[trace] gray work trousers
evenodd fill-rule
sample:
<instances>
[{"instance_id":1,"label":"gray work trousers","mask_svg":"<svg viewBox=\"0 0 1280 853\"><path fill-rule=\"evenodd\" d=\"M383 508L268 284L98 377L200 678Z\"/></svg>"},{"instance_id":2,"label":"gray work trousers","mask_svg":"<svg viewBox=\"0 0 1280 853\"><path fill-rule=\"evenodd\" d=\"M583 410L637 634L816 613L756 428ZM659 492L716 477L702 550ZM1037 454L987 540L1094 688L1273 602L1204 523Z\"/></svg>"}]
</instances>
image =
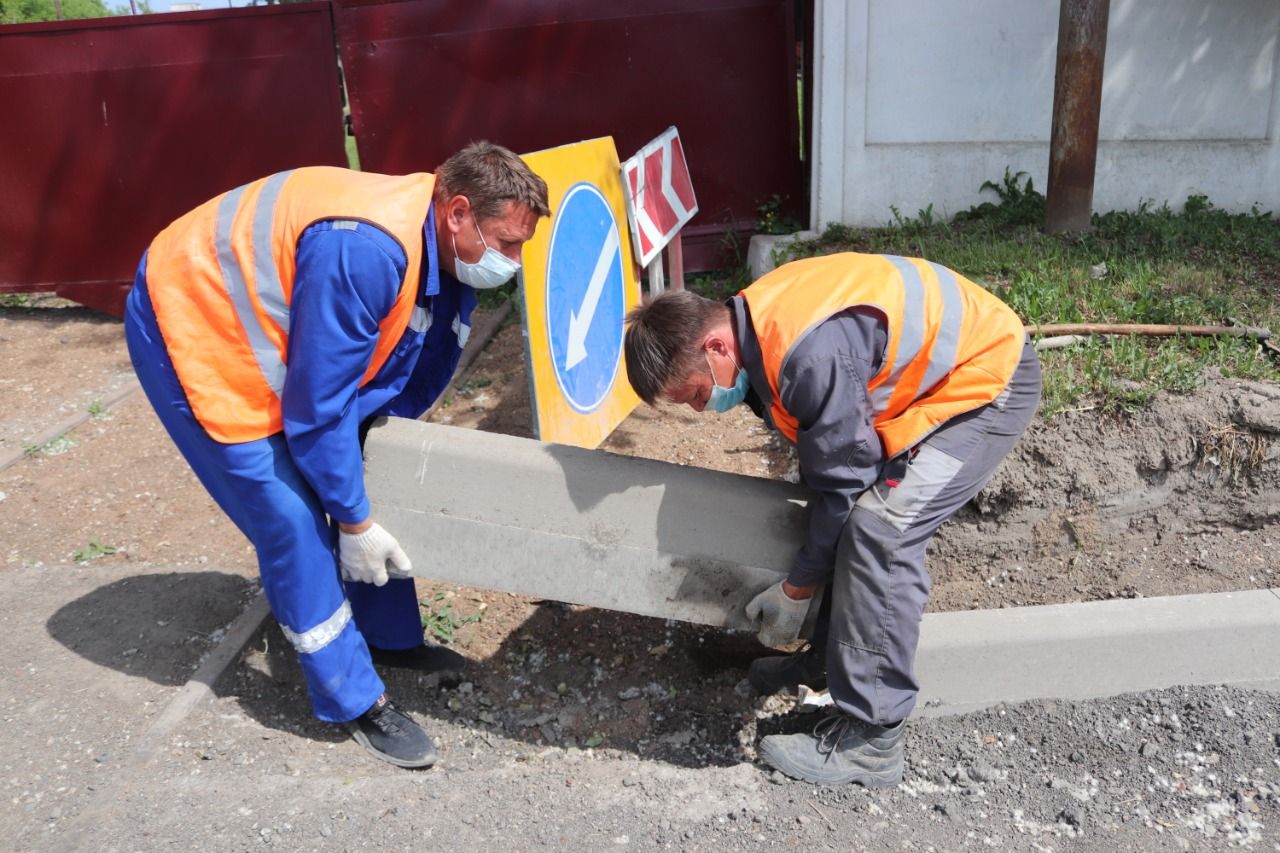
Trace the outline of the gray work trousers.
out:
<instances>
[{"instance_id":1,"label":"gray work trousers","mask_svg":"<svg viewBox=\"0 0 1280 853\"><path fill-rule=\"evenodd\" d=\"M1008 387L995 402L947 421L913 449L887 463L880 479L860 496L840 536L830 590L831 606L826 645L828 684L833 701L842 712L876 725L891 725L911 715L919 691L913 665L921 622L932 583L924 564L927 544L937 528L979 492L1034 418L1041 392L1040 364L1029 342Z\"/></svg>"}]
</instances>

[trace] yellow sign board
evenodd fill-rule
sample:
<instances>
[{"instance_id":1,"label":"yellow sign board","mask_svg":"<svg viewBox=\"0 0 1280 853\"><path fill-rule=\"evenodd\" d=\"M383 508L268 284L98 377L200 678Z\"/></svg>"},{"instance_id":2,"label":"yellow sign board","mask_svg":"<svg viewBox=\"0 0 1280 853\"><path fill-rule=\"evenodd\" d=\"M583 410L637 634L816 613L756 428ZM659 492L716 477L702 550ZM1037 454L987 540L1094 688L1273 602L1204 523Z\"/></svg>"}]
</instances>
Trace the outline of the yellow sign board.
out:
<instances>
[{"instance_id":1,"label":"yellow sign board","mask_svg":"<svg viewBox=\"0 0 1280 853\"><path fill-rule=\"evenodd\" d=\"M624 314L640 302L640 287L635 273L617 152L611 136L524 155L525 162L547 182L551 213L550 228L544 223L524 247L520 286L526 326L526 352L534 411L534 432L540 440L595 448L639 403L626 378L622 352Z\"/></svg>"}]
</instances>

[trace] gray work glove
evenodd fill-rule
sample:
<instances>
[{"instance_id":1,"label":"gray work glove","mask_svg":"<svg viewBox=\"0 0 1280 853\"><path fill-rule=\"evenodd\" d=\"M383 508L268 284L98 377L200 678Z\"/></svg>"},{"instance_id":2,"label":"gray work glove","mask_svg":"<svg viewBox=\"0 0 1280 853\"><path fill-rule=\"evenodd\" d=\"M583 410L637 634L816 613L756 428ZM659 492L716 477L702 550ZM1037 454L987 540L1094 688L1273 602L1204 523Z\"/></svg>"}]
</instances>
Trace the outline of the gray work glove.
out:
<instances>
[{"instance_id":1,"label":"gray work glove","mask_svg":"<svg viewBox=\"0 0 1280 853\"><path fill-rule=\"evenodd\" d=\"M406 574L412 570L411 562L395 538L375 522L369 528L359 533L339 532L339 560L343 578L350 581L370 583L380 587L389 581L387 566L388 560L397 572Z\"/></svg>"},{"instance_id":2,"label":"gray work glove","mask_svg":"<svg viewBox=\"0 0 1280 853\"><path fill-rule=\"evenodd\" d=\"M747 617L753 622L760 620L759 641L765 646L780 646L797 640L812 599L791 599L783 590L781 581L766 588L748 603L745 610Z\"/></svg>"}]
</instances>

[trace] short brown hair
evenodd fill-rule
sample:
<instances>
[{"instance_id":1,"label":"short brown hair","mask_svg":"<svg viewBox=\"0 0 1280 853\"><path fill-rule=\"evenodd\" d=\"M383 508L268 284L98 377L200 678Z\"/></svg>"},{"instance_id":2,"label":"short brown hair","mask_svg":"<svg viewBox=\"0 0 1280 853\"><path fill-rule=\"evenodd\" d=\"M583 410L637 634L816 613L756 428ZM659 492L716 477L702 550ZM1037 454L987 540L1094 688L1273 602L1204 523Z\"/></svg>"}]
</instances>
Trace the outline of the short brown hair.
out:
<instances>
[{"instance_id":1,"label":"short brown hair","mask_svg":"<svg viewBox=\"0 0 1280 853\"><path fill-rule=\"evenodd\" d=\"M647 300L627 314L624 347L625 362L628 378L637 395L647 404L654 405L667 388L689 376L696 367L702 351L700 344L707 332L728 317L728 306L687 291L667 291Z\"/></svg>"},{"instance_id":2,"label":"short brown hair","mask_svg":"<svg viewBox=\"0 0 1280 853\"><path fill-rule=\"evenodd\" d=\"M485 141L471 143L448 158L436 171L435 198L440 202L459 194L468 197L476 219L489 219L502 214L508 200L523 205L540 217L550 215L546 182L531 170L518 155L507 148Z\"/></svg>"}]
</instances>

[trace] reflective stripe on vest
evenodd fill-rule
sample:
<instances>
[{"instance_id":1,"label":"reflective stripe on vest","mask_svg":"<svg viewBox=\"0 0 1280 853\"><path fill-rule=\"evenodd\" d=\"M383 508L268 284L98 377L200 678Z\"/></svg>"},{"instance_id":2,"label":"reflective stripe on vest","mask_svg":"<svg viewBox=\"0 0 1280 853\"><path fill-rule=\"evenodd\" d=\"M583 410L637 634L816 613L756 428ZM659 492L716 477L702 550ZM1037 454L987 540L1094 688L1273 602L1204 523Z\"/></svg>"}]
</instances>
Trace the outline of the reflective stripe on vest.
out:
<instances>
[{"instance_id":1,"label":"reflective stripe on vest","mask_svg":"<svg viewBox=\"0 0 1280 853\"><path fill-rule=\"evenodd\" d=\"M925 335L925 285L916 267L905 258L885 255L901 275L904 291L903 313L899 341L887 379L875 387L871 394L873 412L878 415L886 410L906 368L920 357ZM955 368L960 335L964 317L964 308L958 285L951 270L931 262L929 266L935 274L942 307L941 317L923 377L917 386L922 392L931 389Z\"/></svg>"},{"instance_id":2,"label":"reflective stripe on vest","mask_svg":"<svg viewBox=\"0 0 1280 853\"><path fill-rule=\"evenodd\" d=\"M255 359L268 386L278 399L282 393L286 376L286 366L277 348L268 337L253 306L244 274L235 255L232 240L232 224L247 186L242 186L226 194L219 203L215 236L215 249L222 274L222 283L230 298L237 317L248 338ZM272 227L276 202L282 185L291 172L286 171L271 176L265 183L253 211L252 240L254 251L254 285L258 301L269 318L285 336L289 331L289 309L272 255Z\"/></svg>"},{"instance_id":3,"label":"reflective stripe on vest","mask_svg":"<svg viewBox=\"0 0 1280 853\"><path fill-rule=\"evenodd\" d=\"M778 383L788 357L808 333L835 314L852 307L871 307L885 316L888 336L881 370L867 382L874 424L889 457L912 445L944 420L992 401L1005 387L1020 357L1023 338L1022 324L1012 310L986 291L943 266L918 259L846 253L785 264L742 291L759 344L765 375L772 391L771 416L775 426L794 442L801 426L780 402Z\"/></svg>"},{"instance_id":4,"label":"reflective stripe on vest","mask_svg":"<svg viewBox=\"0 0 1280 853\"><path fill-rule=\"evenodd\" d=\"M961 331L964 318L964 307L955 277L951 270L931 262L930 266L935 273L942 301L942 315L929 358L929 365L919 387L923 391L928 391L955 369Z\"/></svg>"}]
</instances>

